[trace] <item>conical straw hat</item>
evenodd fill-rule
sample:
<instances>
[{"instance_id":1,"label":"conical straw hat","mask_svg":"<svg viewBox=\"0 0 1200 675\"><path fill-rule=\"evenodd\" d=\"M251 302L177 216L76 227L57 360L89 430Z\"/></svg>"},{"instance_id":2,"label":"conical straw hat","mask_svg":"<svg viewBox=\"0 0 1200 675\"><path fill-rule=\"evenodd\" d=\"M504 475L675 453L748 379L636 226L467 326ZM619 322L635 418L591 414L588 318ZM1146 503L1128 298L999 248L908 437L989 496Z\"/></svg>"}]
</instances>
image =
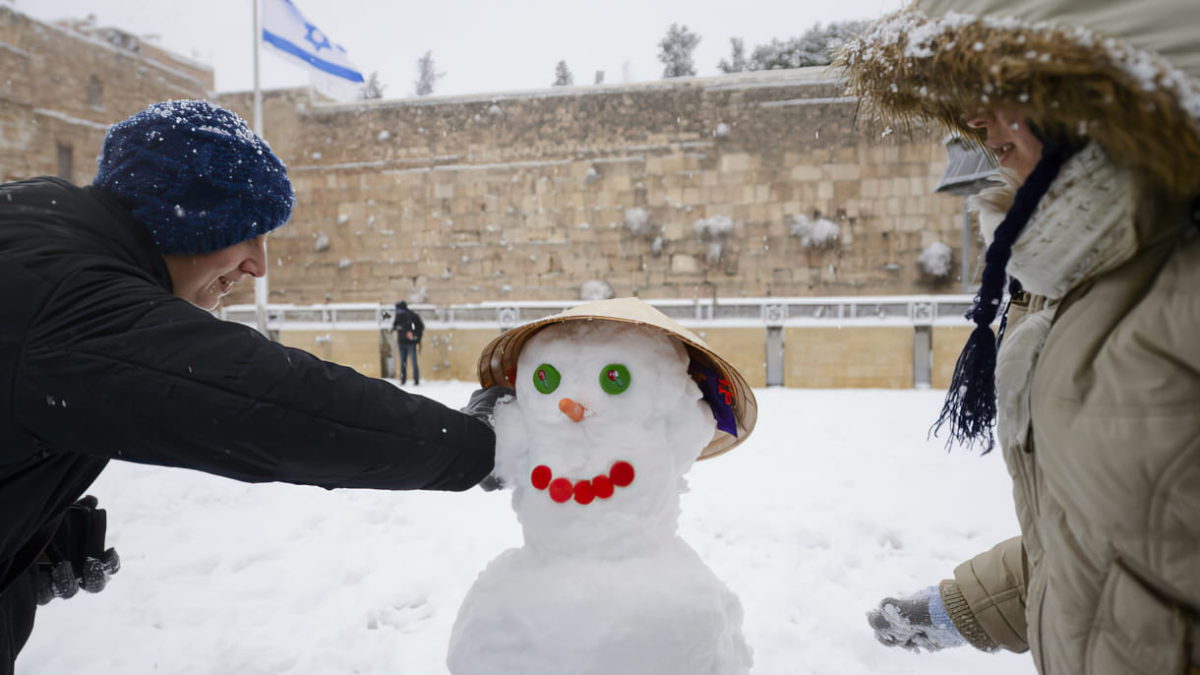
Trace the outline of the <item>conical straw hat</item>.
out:
<instances>
[{"instance_id":1,"label":"conical straw hat","mask_svg":"<svg viewBox=\"0 0 1200 675\"><path fill-rule=\"evenodd\" d=\"M711 350L701 338L640 299L627 297L585 303L555 315L518 326L503 333L490 342L482 351L478 365L478 376L482 386L515 386L516 365L523 347L534 334L550 325L572 321L599 320L643 325L663 332L684 344L692 362L690 371L705 395L705 401L714 409L714 416L719 420L723 411L731 412L736 426L736 433L718 428L709 444L702 451L698 459L706 459L727 452L745 440L755 428L757 417L757 403L751 388L739 372L730 364ZM707 382L709 377L715 377L716 382Z\"/></svg>"}]
</instances>

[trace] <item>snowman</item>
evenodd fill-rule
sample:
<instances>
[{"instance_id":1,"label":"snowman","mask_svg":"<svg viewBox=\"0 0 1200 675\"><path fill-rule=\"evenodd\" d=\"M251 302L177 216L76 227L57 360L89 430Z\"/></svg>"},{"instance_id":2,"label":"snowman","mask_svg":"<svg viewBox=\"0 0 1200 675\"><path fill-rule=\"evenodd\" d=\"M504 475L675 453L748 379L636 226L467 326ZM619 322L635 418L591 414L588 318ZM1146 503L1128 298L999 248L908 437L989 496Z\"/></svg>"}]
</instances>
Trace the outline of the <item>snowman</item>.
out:
<instances>
[{"instance_id":1,"label":"snowman","mask_svg":"<svg viewBox=\"0 0 1200 675\"><path fill-rule=\"evenodd\" d=\"M523 530L524 546L503 552L485 568L465 598L452 631L447 664L453 675L645 674L730 675L748 672L753 658L741 632L742 610L739 600L677 534L681 495L687 488L684 476L695 461L725 452L746 438L756 422L756 403L746 381L697 336L640 300L623 298L590 303L504 333L486 347L480 361L481 383L512 385L517 395L495 409L496 476L513 489L512 504Z\"/></svg>"}]
</instances>

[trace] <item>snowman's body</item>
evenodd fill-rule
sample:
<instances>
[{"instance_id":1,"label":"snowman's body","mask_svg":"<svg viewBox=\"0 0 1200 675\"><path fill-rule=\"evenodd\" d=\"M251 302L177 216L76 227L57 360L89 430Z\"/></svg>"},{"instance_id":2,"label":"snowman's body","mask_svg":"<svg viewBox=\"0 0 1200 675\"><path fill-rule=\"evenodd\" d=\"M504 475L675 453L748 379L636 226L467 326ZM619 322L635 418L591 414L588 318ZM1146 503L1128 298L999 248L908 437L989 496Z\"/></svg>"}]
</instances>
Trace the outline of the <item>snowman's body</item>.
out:
<instances>
[{"instance_id":1,"label":"snowman's body","mask_svg":"<svg viewBox=\"0 0 1200 675\"><path fill-rule=\"evenodd\" d=\"M625 674L729 675L748 672L752 658L741 632L742 609L737 598L677 534L680 494L687 488L683 476L713 435L714 417L688 373L688 358L680 343L653 329L604 321L578 321L551 326L536 334L523 349L517 366L517 399L496 409L497 473L514 489L513 506L523 527L525 546L502 553L482 573L462 604L451 638L447 664L454 675Z\"/></svg>"}]
</instances>

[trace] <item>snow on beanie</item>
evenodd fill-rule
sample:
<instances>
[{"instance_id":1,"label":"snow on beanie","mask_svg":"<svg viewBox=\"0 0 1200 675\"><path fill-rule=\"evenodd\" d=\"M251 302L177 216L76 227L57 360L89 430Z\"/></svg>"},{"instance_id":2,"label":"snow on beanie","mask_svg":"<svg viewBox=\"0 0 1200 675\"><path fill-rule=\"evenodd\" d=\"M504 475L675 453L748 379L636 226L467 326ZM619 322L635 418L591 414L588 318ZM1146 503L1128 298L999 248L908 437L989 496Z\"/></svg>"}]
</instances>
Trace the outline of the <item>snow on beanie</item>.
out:
<instances>
[{"instance_id":1,"label":"snow on beanie","mask_svg":"<svg viewBox=\"0 0 1200 675\"><path fill-rule=\"evenodd\" d=\"M220 250L271 231L287 221L295 199L285 166L237 114L204 101L174 100L154 104L109 128L98 162L98 172L92 184L117 198L148 230L163 254L199 254Z\"/></svg>"}]
</instances>

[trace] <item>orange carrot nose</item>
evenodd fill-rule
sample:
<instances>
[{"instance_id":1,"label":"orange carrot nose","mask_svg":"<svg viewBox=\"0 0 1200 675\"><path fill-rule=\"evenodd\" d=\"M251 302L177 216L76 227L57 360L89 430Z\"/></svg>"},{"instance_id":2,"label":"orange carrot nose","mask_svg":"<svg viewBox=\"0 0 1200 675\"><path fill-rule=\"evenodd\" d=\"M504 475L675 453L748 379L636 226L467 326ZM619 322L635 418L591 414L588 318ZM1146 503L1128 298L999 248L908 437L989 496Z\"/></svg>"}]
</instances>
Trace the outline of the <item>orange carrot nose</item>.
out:
<instances>
[{"instance_id":1,"label":"orange carrot nose","mask_svg":"<svg viewBox=\"0 0 1200 675\"><path fill-rule=\"evenodd\" d=\"M584 406L575 401L570 398L562 398L559 403L559 409L573 421L578 422L582 420L587 410Z\"/></svg>"}]
</instances>

